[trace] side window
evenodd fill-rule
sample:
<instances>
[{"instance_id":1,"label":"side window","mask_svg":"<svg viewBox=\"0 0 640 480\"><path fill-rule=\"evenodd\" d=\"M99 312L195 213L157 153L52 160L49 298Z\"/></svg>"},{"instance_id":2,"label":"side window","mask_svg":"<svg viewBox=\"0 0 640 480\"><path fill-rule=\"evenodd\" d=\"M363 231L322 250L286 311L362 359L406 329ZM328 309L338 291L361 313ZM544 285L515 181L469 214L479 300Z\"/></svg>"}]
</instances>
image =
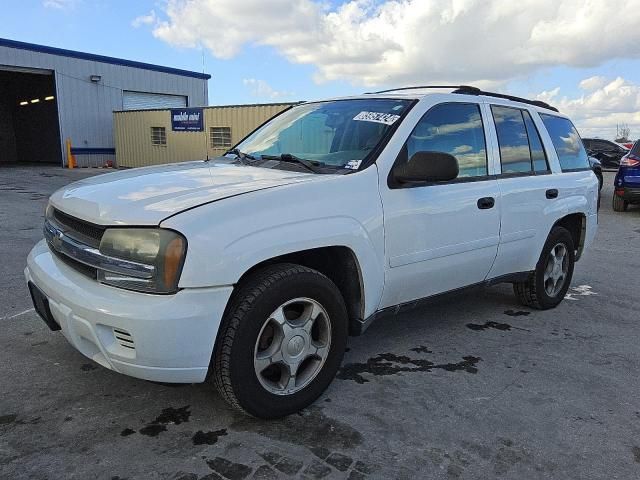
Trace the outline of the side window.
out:
<instances>
[{"instance_id":1,"label":"side window","mask_svg":"<svg viewBox=\"0 0 640 480\"><path fill-rule=\"evenodd\" d=\"M589 168L589 164L587 154L577 131L570 120L550 114L539 114L550 136L558 156L561 168L564 171Z\"/></svg>"},{"instance_id":2,"label":"side window","mask_svg":"<svg viewBox=\"0 0 640 480\"><path fill-rule=\"evenodd\" d=\"M165 127L151 127L151 144L155 146L167 146L166 132Z\"/></svg>"},{"instance_id":3,"label":"side window","mask_svg":"<svg viewBox=\"0 0 640 480\"><path fill-rule=\"evenodd\" d=\"M493 105L491 108L497 132L501 161L502 173L527 173L532 171L531 153L529 147L529 142L522 110L514 108L497 106Z\"/></svg>"},{"instance_id":4,"label":"side window","mask_svg":"<svg viewBox=\"0 0 640 480\"><path fill-rule=\"evenodd\" d=\"M480 110L478 104L456 103L447 103L434 106L419 121L407 140L402 155L406 155L403 161L408 161L416 152L425 151L445 152L454 156L458 160L459 168L458 178L484 176L488 174L486 148L484 130Z\"/></svg>"},{"instance_id":5,"label":"side window","mask_svg":"<svg viewBox=\"0 0 640 480\"><path fill-rule=\"evenodd\" d=\"M212 148L229 148L232 146L231 127L210 127L210 143Z\"/></svg>"},{"instance_id":6,"label":"side window","mask_svg":"<svg viewBox=\"0 0 640 480\"><path fill-rule=\"evenodd\" d=\"M550 170L548 164L547 157L538 131L529 112L523 109L522 113L524 118L529 141L530 150L533 166L535 172L546 172Z\"/></svg>"}]
</instances>

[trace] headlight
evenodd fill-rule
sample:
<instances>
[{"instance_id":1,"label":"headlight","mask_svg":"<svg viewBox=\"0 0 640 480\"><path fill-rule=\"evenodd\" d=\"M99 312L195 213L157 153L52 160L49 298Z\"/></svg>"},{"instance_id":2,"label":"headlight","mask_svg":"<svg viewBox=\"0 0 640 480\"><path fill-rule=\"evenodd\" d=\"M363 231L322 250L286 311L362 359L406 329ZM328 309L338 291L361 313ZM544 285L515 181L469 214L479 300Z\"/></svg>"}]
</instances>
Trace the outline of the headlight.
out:
<instances>
[{"instance_id":1,"label":"headlight","mask_svg":"<svg viewBox=\"0 0 640 480\"><path fill-rule=\"evenodd\" d=\"M185 256L187 243L185 238L178 233L170 230L151 228L109 228L105 232L101 240L99 249L101 254L112 258L126 261L128 266L132 262L140 265L140 271L147 271L147 275L140 275L132 270L131 274L119 273L98 269L98 280L102 283L126 289L155 293L173 293L177 291L177 287Z\"/></svg>"}]
</instances>

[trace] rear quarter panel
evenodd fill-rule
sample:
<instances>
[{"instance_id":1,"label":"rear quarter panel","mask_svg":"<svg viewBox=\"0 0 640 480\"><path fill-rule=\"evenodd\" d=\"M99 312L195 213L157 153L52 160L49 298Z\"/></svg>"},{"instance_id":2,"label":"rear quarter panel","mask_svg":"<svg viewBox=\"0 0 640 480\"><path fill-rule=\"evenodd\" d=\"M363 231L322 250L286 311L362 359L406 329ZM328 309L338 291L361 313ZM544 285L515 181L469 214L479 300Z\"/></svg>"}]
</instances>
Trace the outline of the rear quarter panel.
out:
<instances>
[{"instance_id":1,"label":"rear quarter panel","mask_svg":"<svg viewBox=\"0 0 640 480\"><path fill-rule=\"evenodd\" d=\"M543 230L544 234L537 237L537 250L531 253L528 263L531 269L535 268L541 251L546 241L547 236L554 224L565 216L576 213L584 215L586 220L585 249L591 242L597 229L597 219L599 188L598 179L590 167L583 170L563 173L555 147L543 121L537 114L533 116L545 148L552 173L549 177L549 188L556 188L559 192L558 198L548 204L544 211ZM550 114L546 109L534 108L537 113ZM561 114L553 114L561 117L569 118Z\"/></svg>"}]
</instances>

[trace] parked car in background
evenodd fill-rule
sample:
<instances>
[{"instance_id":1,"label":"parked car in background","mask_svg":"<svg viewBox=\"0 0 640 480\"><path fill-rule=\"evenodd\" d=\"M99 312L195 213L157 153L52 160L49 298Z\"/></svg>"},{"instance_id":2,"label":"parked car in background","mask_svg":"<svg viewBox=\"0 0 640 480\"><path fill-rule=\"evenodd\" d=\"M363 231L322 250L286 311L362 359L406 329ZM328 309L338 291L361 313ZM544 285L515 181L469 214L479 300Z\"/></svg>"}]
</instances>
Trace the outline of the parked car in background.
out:
<instances>
[{"instance_id":1,"label":"parked car in background","mask_svg":"<svg viewBox=\"0 0 640 480\"><path fill-rule=\"evenodd\" d=\"M622 212L627 210L628 204L636 204L640 203L640 139L634 145L630 152L622 158L619 168L614 181L613 207L614 211Z\"/></svg>"},{"instance_id":2,"label":"parked car in background","mask_svg":"<svg viewBox=\"0 0 640 480\"><path fill-rule=\"evenodd\" d=\"M105 367L141 379L177 383L211 382L232 406L259 418L281 417L307 407L326 389L341 365L349 334L360 335L376 319L417 305L422 299L468 286L511 282L517 300L532 309L556 308L569 289L575 264L596 235L598 185L579 136L571 120L546 103L460 87L449 93L435 93L425 86L296 105L269 120L219 159L120 171L83 180L53 193L45 213L44 237L29 254L25 274L36 310L52 330L59 330L78 351Z\"/></svg>"},{"instance_id":3,"label":"parked car in background","mask_svg":"<svg viewBox=\"0 0 640 480\"><path fill-rule=\"evenodd\" d=\"M614 142L617 144L629 150L633 147L634 143L633 141L629 142Z\"/></svg>"},{"instance_id":4,"label":"parked car in background","mask_svg":"<svg viewBox=\"0 0 640 480\"><path fill-rule=\"evenodd\" d=\"M628 153L629 150L612 141L595 138L582 138L583 142L588 154L601 162L603 168L617 169L620 163L621 158Z\"/></svg>"}]
</instances>

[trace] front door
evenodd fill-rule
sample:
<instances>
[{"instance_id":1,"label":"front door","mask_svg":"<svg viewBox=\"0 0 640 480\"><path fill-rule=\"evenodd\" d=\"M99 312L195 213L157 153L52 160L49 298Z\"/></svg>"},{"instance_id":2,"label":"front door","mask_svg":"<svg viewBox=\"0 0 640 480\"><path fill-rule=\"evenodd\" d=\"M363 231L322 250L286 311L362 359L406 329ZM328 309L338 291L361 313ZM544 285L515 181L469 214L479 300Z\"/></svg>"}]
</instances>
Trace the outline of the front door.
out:
<instances>
[{"instance_id":1,"label":"front door","mask_svg":"<svg viewBox=\"0 0 640 480\"><path fill-rule=\"evenodd\" d=\"M418 122L403 147L394 167L408 160L417 151L445 152L457 157L460 175L454 180L440 183L414 185L393 183L393 168L389 179L381 178L380 188L383 199L387 267L385 287L380 309L484 281L495 259L499 241L500 219L500 196L497 180L490 175L485 131L479 105L474 103L454 103L434 105Z\"/></svg>"}]
</instances>

